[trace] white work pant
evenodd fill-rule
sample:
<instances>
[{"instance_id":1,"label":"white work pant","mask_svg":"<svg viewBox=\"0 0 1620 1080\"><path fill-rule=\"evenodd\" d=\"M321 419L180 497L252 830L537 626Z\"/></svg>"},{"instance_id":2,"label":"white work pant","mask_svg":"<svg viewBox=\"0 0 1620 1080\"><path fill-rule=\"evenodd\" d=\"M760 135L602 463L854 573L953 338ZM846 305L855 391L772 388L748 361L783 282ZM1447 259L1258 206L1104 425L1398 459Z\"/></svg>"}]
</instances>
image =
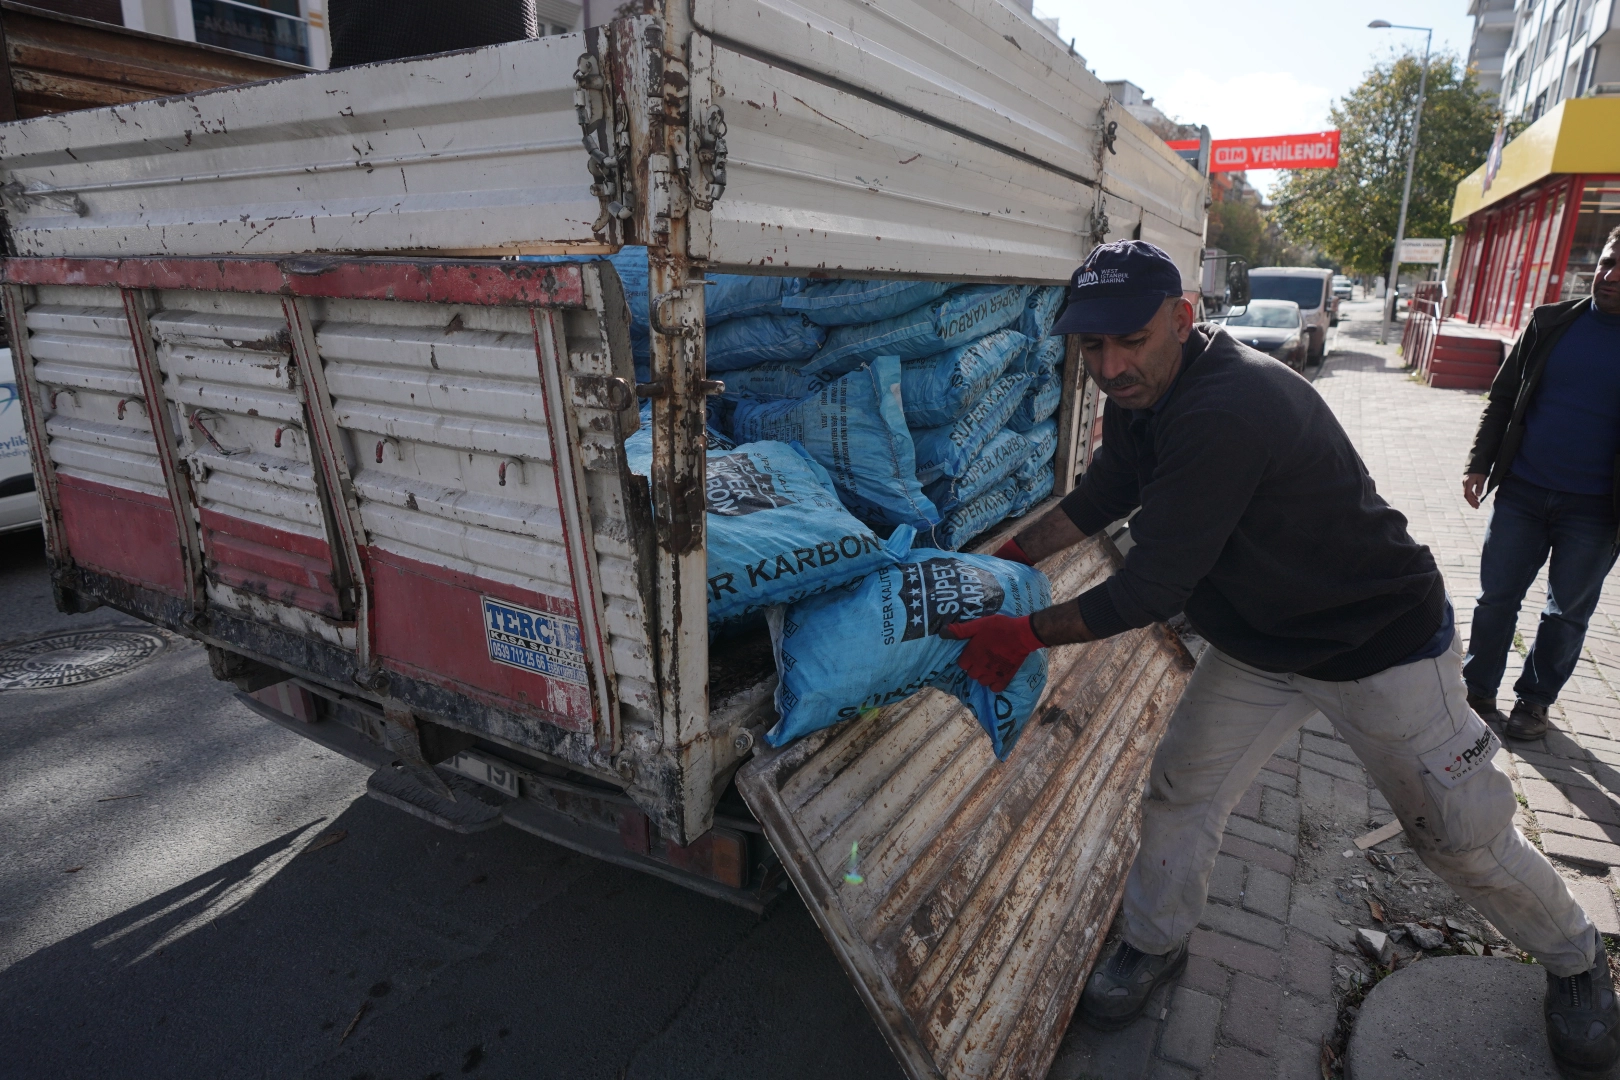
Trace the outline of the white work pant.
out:
<instances>
[{"instance_id":1,"label":"white work pant","mask_svg":"<svg viewBox=\"0 0 1620 1080\"><path fill-rule=\"evenodd\" d=\"M1561 978L1590 968L1598 946L1596 931L1550 863L1513 825L1516 800L1509 779L1489 761L1498 745L1482 720L1467 705L1458 644L1438 658L1401 665L1357 681L1333 682L1261 671L1209 648L1200 659L1155 758L1143 809L1141 849L1128 878L1123 903L1124 937L1150 955L1174 949L1198 923L1228 816L1274 751L1318 709L1361 760L1399 819L1417 856L1510 939ZM1335 823L1359 834L1365 821Z\"/></svg>"}]
</instances>

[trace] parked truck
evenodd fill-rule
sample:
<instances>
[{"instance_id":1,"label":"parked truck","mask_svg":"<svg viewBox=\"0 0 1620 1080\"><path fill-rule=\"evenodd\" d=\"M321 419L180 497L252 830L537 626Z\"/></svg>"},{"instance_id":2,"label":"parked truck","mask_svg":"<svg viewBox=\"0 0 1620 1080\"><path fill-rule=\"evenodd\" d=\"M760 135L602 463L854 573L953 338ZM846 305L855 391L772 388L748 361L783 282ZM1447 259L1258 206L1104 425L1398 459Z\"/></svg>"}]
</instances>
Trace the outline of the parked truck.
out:
<instances>
[{"instance_id":1,"label":"parked truck","mask_svg":"<svg viewBox=\"0 0 1620 1080\"><path fill-rule=\"evenodd\" d=\"M371 795L461 832L507 824L755 909L796 887L910 1077L1041 1077L1049 1066L1116 905L1136 845L1135 812L1145 768L1191 667L1184 645L1162 626L1053 650L1045 697L1009 760L996 762L969 709L931 690L774 750L763 745L776 680L768 640L744 634L710 642L706 616L704 478L704 272L1061 283L1096 242L1140 236L1173 253L1189 283L1201 273L1203 180L1109 97L1081 60L1024 12L995 0L675 0L584 32L0 125L5 221L4 299L58 606L72 612L107 605L203 643L214 669L262 716L371 767ZM607 261L520 262L518 254L590 255L646 244L651 284L651 377L636 381L620 280ZM1063 380L1056 496L1067 492L1089 458L1099 399L1072 347ZM1043 563L1056 595L1070 596L1110 573L1120 555L1102 536ZM625 459L641 401L650 401L653 459L644 476Z\"/></svg>"}]
</instances>

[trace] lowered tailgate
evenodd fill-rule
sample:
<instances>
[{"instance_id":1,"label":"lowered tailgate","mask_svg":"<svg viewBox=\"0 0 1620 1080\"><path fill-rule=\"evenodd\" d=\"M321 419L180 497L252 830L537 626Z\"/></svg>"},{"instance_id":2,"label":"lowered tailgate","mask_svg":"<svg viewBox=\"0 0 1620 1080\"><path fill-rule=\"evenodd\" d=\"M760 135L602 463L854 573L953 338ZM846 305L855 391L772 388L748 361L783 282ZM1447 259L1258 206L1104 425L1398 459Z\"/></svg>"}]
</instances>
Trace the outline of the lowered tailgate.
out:
<instances>
[{"instance_id":1,"label":"lowered tailgate","mask_svg":"<svg viewBox=\"0 0 1620 1080\"><path fill-rule=\"evenodd\" d=\"M1169 630L1152 626L1100 642L1053 649L1047 693L1007 762L998 764L969 709L933 690L755 758L738 774L739 787L909 1076L1040 1078L1050 1065L1112 915L1137 844L1136 813L1145 770L1191 670L1191 658ZM1071 597L1109 574L1120 559L1112 544L1101 537L1042 564L1057 596Z\"/></svg>"}]
</instances>

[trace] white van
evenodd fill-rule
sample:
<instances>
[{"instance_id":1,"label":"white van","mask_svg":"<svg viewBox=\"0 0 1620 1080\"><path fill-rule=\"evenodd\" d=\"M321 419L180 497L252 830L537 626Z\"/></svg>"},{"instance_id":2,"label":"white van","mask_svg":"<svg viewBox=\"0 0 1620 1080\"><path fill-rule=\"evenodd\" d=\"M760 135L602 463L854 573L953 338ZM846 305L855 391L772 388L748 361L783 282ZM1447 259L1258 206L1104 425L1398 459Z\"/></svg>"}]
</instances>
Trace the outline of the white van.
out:
<instances>
[{"instance_id":1,"label":"white van","mask_svg":"<svg viewBox=\"0 0 1620 1080\"><path fill-rule=\"evenodd\" d=\"M22 407L16 383L0 381L0 533L22 530L38 525L40 521L40 506L35 488L35 479L30 460ZM9 349L0 349L0 375L9 374L12 369Z\"/></svg>"},{"instance_id":2,"label":"white van","mask_svg":"<svg viewBox=\"0 0 1620 1080\"><path fill-rule=\"evenodd\" d=\"M1299 306L1309 340L1306 363L1320 364L1323 358L1328 330L1337 322L1337 301L1331 290L1333 274L1329 269L1313 267L1259 267L1249 270L1251 300L1290 300Z\"/></svg>"}]
</instances>

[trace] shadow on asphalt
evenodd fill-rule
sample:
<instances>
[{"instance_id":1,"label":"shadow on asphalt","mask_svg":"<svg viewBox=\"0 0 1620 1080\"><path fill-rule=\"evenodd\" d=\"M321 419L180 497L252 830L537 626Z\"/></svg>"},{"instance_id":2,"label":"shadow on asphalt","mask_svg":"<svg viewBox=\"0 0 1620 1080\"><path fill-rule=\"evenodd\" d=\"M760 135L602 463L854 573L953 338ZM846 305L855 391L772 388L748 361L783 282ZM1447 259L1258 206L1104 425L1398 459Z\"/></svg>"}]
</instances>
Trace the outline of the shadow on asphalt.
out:
<instances>
[{"instance_id":1,"label":"shadow on asphalt","mask_svg":"<svg viewBox=\"0 0 1620 1080\"><path fill-rule=\"evenodd\" d=\"M0 974L0 1060L18 1077L302 1077L338 1080L420 1080L453 1076L605 1078L669 1077L896 1078L899 1070L807 913L793 897L763 920L657 880L592 861L506 827L460 838L361 797L333 821L304 820L256 848L30 956ZM305 854L305 842L342 831L344 839Z\"/></svg>"}]
</instances>

